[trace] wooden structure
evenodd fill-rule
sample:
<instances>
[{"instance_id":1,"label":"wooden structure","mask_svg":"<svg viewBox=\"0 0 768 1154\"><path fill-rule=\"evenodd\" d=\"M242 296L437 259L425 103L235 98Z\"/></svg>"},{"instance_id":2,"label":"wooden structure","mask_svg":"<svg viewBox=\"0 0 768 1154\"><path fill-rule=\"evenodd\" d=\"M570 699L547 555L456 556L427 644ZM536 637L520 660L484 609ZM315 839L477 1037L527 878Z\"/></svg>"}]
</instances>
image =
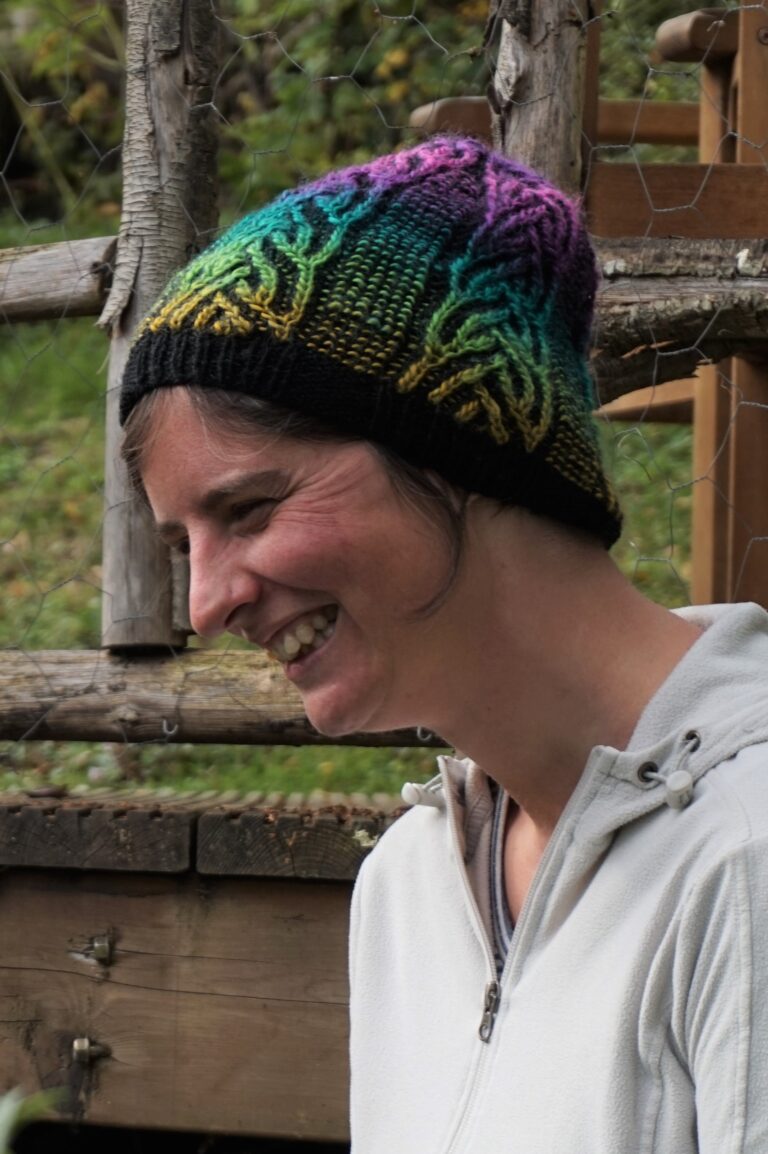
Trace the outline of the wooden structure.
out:
<instances>
[{"instance_id":1,"label":"wooden structure","mask_svg":"<svg viewBox=\"0 0 768 1154\"><path fill-rule=\"evenodd\" d=\"M311 798L130 795L94 791L80 799L0 794L0 1091L11 1086L59 1088L63 1116L96 1123L267 1135L340 1142L347 1141L347 936L350 887L360 862L398 812L389 799L314 794Z\"/></svg>"}]
</instances>

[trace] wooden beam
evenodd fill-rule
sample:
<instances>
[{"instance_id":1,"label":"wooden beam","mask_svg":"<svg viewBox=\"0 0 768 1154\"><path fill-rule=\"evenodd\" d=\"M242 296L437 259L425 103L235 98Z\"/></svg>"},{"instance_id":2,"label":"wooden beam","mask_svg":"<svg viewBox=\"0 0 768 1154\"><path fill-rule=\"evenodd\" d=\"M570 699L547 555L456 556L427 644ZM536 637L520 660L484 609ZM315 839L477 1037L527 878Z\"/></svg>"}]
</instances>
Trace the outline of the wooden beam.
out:
<instances>
[{"instance_id":1,"label":"wooden beam","mask_svg":"<svg viewBox=\"0 0 768 1154\"><path fill-rule=\"evenodd\" d=\"M111 281L117 242L115 237L99 237L51 244L32 245L0 250L0 320L17 322L59 319L66 317L97 316L103 307Z\"/></svg>"},{"instance_id":2,"label":"wooden beam","mask_svg":"<svg viewBox=\"0 0 768 1154\"><path fill-rule=\"evenodd\" d=\"M728 538L731 437L731 412L730 359L718 365L702 366L694 386L694 406L692 544L691 598L694 604L724 603L729 599L728 574Z\"/></svg>"},{"instance_id":3,"label":"wooden beam","mask_svg":"<svg viewBox=\"0 0 768 1154\"><path fill-rule=\"evenodd\" d=\"M616 100L601 99L596 102L597 116L594 142L612 144L647 143L694 145L698 142L699 104L691 102ZM491 141L491 110L486 97L456 97L442 99L415 108L409 118L410 126L430 134L448 131L465 133ZM599 26L596 21L590 28Z\"/></svg>"},{"instance_id":4,"label":"wooden beam","mask_svg":"<svg viewBox=\"0 0 768 1154\"><path fill-rule=\"evenodd\" d=\"M697 145L699 135L699 104L692 102L613 100L600 100L598 104L597 136L599 143L612 144L645 143L676 145Z\"/></svg>"},{"instance_id":5,"label":"wooden beam","mask_svg":"<svg viewBox=\"0 0 768 1154\"><path fill-rule=\"evenodd\" d=\"M729 165L663 164L597 163L591 168L586 203L591 232L599 237L621 237L638 236L704 239L709 238L748 238L768 235L768 173L763 166L740 164Z\"/></svg>"},{"instance_id":6,"label":"wooden beam","mask_svg":"<svg viewBox=\"0 0 768 1154\"><path fill-rule=\"evenodd\" d=\"M317 733L306 720L297 691L284 678L279 666L260 652L219 653L195 650L163 656L113 655L106 651L5 651L0 662L0 740L32 739L309 745L345 744L378 746L439 745L438 739L421 740L411 731L361 735L331 740Z\"/></svg>"},{"instance_id":7,"label":"wooden beam","mask_svg":"<svg viewBox=\"0 0 768 1154\"><path fill-rule=\"evenodd\" d=\"M125 792L93 790L81 795L30 797L21 791L0 795L0 867L176 874L192 869L203 875L272 877L353 881L370 849L406 807L398 797L331 794L318 790L306 795L205 793L189 795L143 789Z\"/></svg>"},{"instance_id":8,"label":"wooden beam","mask_svg":"<svg viewBox=\"0 0 768 1154\"><path fill-rule=\"evenodd\" d=\"M652 386L625 394L608 403L601 406L595 414L599 417L614 421L669 423L689 423L693 420L694 382L690 380L676 380L657 387Z\"/></svg>"},{"instance_id":9,"label":"wooden beam","mask_svg":"<svg viewBox=\"0 0 768 1154\"><path fill-rule=\"evenodd\" d=\"M490 142L492 137L491 128L491 109L486 97L470 97L466 96L440 99L418 107L411 112L409 119L410 126L429 134L444 132L457 132L475 136Z\"/></svg>"},{"instance_id":10,"label":"wooden beam","mask_svg":"<svg viewBox=\"0 0 768 1154\"><path fill-rule=\"evenodd\" d=\"M662 23L656 33L656 47L663 60L683 63L688 62L696 63L704 61L709 64L719 60L728 60L734 57L738 48L739 9L705 8L675 17Z\"/></svg>"},{"instance_id":11,"label":"wooden beam","mask_svg":"<svg viewBox=\"0 0 768 1154\"><path fill-rule=\"evenodd\" d=\"M603 277L598 303L593 365L603 403L639 388L693 376L702 363L740 352L756 358L768 353L768 246L765 241L677 241L673 246L664 240L599 241L596 246Z\"/></svg>"}]
</instances>

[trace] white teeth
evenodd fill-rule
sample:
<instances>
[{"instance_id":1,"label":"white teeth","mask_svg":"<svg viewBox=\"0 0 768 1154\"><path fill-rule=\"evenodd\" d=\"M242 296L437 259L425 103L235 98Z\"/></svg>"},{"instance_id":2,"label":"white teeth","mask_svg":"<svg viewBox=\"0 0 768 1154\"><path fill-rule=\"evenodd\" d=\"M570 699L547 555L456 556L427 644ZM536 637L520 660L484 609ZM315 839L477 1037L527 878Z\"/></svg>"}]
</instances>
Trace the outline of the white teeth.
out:
<instances>
[{"instance_id":1,"label":"white teeth","mask_svg":"<svg viewBox=\"0 0 768 1154\"><path fill-rule=\"evenodd\" d=\"M274 646L272 652L283 663L290 662L302 652L306 653L313 649L318 649L333 635L338 609L331 605L327 610L317 612L310 618L303 619L290 631L286 632Z\"/></svg>"},{"instance_id":2,"label":"white teeth","mask_svg":"<svg viewBox=\"0 0 768 1154\"><path fill-rule=\"evenodd\" d=\"M293 634L289 632L284 635L281 647L283 651L289 659L296 656L301 648L301 641Z\"/></svg>"},{"instance_id":3,"label":"white teeth","mask_svg":"<svg viewBox=\"0 0 768 1154\"><path fill-rule=\"evenodd\" d=\"M295 630L295 634L301 644L306 645L311 644L315 636L315 626L306 621L299 623Z\"/></svg>"}]
</instances>

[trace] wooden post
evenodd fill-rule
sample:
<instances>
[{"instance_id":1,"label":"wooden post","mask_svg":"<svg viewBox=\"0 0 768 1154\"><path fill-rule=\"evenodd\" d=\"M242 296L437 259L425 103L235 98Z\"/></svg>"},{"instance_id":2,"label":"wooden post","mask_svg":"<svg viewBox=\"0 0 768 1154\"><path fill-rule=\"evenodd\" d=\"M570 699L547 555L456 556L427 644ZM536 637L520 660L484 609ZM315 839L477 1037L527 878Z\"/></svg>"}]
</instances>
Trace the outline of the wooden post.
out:
<instances>
[{"instance_id":1,"label":"wooden post","mask_svg":"<svg viewBox=\"0 0 768 1154\"><path fill-rule=\"evenodd\" d=\"M764 346L756 348L755 359L731 358L700 369L695 388L694 452L693 567L692 597L694 601L754 600L768 605L768 376ZM768 12L750 2L730 11L705 9L669 20L657 33L657 47L668 60L701 62L700 121L700 161L713 166L710 174L733 186L734 176L739 183L719 212L710 212L721 235L746 238L765 235L758 221L731 213L732 206L748 199L761 206L766 200L765 143L768 138ZM703 210L703 195L696 205Z\"/></svg>"},{"instance_id":2,"label":"wooden post","mask_svg":"<svg viewBox=\"0 0 768 1154\"><path fill-rule=\"evenodd\" d=\"M497 149L532 166L567 191L579 194L581 186L586 24L571 0L492 0L488 30L494 33L501 22L496 70L488 93L493 115L493 139Z\"/></svg>"},{"instance_id":3,"label":"wooden post","mask_svg":"<svg viewBox=\"0 0 768 1154\"><path fill-rule=\"evenodd\" d=\"M102 642L113 649L183 645L187 633L174 622L173 576L166 549L155 539L145 514L130 492L119 453L118 393L134 327L166 283L170 273L185 262L193 248L205 246L216 223L215 126L210 98L216 70L215 38L216 24L209 0L126 0L126 121L123 150L123 210L113 287L99 322L111 331L106 440Z\"/></svg>"},{"instance_id":4,"label":"wooden post","mask_svg":"<svg viewBox=\"0 0 768 1154\"><path fill-rule=\"evenodd\" d=\"M699 368L694 385L693 455L692 471L695 485L692 505L691 598L694 604L720 603L729 600L729 508L731 433L731 397L728 382L731 372L731 359ZM730 78L733 56L712 58L705 45L705 55L701 66L699 102L699 161L708 164L731 162L735 159L729 121ZM737 45L737 31L732 20L728 29L733 53Z\"/></svg>"},{"instance_id":5,"label":"wooden post","mask_svg":"<svg viewBox=\"0 0 768 1154\"><path fill-rule=\"evenodd\" d=\"M734 600L749 600L768 605L768 365L748 362L738 357L732 363L732 446L730 458L729 564L728 577L730 597ZM768 193L768 179L764 171L767 156L768 124L768 13L765 8L742 4L740 12L738 51L733 79L733 100L737 133L735 162L760 166L765 179L763 197Z\"/></svg>"}]
</instances>

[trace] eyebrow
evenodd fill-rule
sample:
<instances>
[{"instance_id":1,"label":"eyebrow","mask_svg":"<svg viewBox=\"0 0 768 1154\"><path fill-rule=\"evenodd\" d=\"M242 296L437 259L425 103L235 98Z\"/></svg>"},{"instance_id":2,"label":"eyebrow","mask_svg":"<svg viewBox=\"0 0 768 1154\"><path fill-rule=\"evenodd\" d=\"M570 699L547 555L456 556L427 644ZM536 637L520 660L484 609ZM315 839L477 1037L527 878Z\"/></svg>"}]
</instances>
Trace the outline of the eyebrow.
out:
<instances>
[{"instance_id":1,"label":"eyebrow","mask_svg":"<svg viewBox=\"0 0 768 1154\"><path fill-rule=\"evenodd\" d=\"M206 514L216 513L222 504L243 493L255 490L260 491L266 497L279 497L286 490L288 477L282 470L273 469L253 472L239 475L230 482L214 488L206 492L198 503L199 510ZM154 531L160 538L167 540L184 533L185 527L181 522L175 521L154 522Z\"/></svg>"}]
</instances>

